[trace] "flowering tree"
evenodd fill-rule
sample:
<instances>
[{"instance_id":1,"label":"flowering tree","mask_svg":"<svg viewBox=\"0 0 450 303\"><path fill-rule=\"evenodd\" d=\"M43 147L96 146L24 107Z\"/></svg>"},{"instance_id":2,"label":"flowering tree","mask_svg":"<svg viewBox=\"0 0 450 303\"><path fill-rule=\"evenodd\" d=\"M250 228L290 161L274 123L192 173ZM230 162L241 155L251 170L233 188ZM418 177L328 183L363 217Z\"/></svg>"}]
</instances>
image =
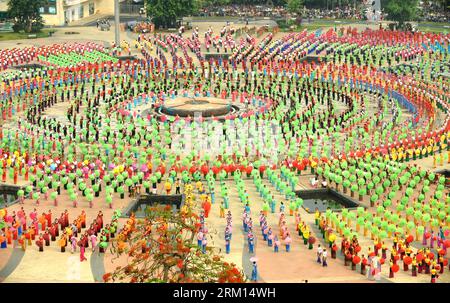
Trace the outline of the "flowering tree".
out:
<instances>
[{"instance_id":1,"label":"flowering tree","mask_svg":"<svg viewBox=\"0 0 450 303\"><path fill-rule=\"evenodd\" d=\"M105 274L103 278L105 282L112 281L147 282L169 282L173 283L192 282L245 282L245 274L233 264L226 263L217 253L214 248L207 247L206 252L202 252L195 242L196 235L201 225L198 215L190 211L173 213L170 206L147 207L145 220L133 222L133 219L129 220L123 229L112 243L110 251L118 257L127 254L129 259L126 266L118 266L114 272Z\"/></svg>"}]
</instances>

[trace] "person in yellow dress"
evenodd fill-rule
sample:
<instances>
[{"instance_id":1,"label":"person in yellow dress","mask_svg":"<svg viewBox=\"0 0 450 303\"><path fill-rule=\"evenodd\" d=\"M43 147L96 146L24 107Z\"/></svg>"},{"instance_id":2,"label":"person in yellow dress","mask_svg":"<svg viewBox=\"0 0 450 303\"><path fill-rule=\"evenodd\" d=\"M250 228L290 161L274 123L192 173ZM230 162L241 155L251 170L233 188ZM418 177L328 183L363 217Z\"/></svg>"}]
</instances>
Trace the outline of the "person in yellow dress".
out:
<instances>
[{"instance_id":1,"label":"person in yellow dress","mask_svg":"<svg viewBox=\"0 0 450 303\"><path fill-rule=\"evenodd\" d=\"M197 181L196 186L196 190L197 188L198 193L201 193L199 194L203 193L203 185L201 181L199 181L201 180Z\"/></svg>"},{"instance_id":2,"label":"person in yellow dress","mask_svg":"<svg viewBox=\"0 0 450 303\"><path fill-rule=\"evenodd\" d=\"M315 224L318 225L319 225L320 212L319 212L318 208L316 208L315 213Z\"/></svg>"},{"instance_id":3,"label":"person in yellow dress","mask_svg":"<svg viewBox=\"0 0 450 303\"><path fill-rule=\"evenodd\" d=\"M165 186L166 194L169 195L171 191L172 185L170 181L168 180L167 180L164 185Z\"/></svg>"},{"instance_id":4,"label":"person in yellow dress","mask_svg":"<svg viewBox=\"0 0 450 303\"><path fill-rule=\"evenodd\" d=\"M225 211L224 213L225 209L225 204L223 200L220 205L220 218L225 218Z\"/></svg>"}]
</instances>

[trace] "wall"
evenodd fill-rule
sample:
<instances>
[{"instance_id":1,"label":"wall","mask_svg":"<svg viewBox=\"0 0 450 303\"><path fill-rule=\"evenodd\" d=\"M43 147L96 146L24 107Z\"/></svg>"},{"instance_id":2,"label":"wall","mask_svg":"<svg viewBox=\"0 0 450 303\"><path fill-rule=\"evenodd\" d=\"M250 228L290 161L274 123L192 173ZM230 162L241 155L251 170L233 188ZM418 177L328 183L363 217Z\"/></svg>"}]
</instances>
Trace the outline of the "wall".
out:
<instances>
[{"instance_id":1,"label":"wall","mask_svg":"<svg viewBox=\"0 0 450 303\"><path fill-rule=\"evenodd\" d=\"M64 25L64 13L63 0L59 0L58 2L57 0L57 14L55 15L47 14L43 14L42 16L45 22L45 25L48 26L57 26Z\"/></svg>"},{"instance_id":2,"label":"wall","mask_svg":"<svg viewBox=\"0 0 450 303\"><path fill-rule=\"evenodd\" d=\"M7 0L0 0L0 11L4 12L7 11Z\"/></svg>"},{"instance_id":3,"label":"wall","mask_svg":"<svg viewBox=\"0 0 450 303\"><path fill-rule=\"evenodd\" d=\"M64 25L65 21L64 14L64 10L75 10L75 18L73 21L78 19L78 9L79 5L84 5L84 17L89 17L89 3L93 1L95 5L94 14L114 15L114 0L93 0L84 2L84 0L82 4L79 4L64 8L64 0L57 0L57 15L44 14L42 15L46 26L60 26ZM7 0L0 0L0 12L7 10ZM77 2L76 0L72 2Z\"/></svg>"},{"instance_id":4,"label":"wall","mask_svg":"<svg viewBox=\"0 0 450 303\"><path fill-rule=\"evenodd\" d=\"M114 0L96 0L96 6L95 11L101 14L115 15L114 14Z\"/></svg>"}]
</instances>

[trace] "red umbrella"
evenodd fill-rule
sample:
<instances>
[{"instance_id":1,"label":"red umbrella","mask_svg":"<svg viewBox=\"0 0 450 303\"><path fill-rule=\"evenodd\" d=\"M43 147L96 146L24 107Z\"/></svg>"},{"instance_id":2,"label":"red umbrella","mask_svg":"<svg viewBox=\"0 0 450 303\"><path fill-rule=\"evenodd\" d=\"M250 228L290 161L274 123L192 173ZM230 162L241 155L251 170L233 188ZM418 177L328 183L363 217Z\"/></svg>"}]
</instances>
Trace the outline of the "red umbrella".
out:
<instances>
[{"instance_id":1,"label":"red umbrella","mask_svg":"<svg viewBox=\"0 0 450 303\"><path fill-rule=\"evenodd\" d=\"M412 235L408 235L407 239L406 237L406 242L409 243L413 242L414 238Z\"/></svg>"},{"instance_id":2,"label":"red umbrella","mask_svg":"<svg viewBox=\"0 0 450 303\"><path fill-rule=\"evenodd\" d=\"M227 173L229 174L231 171L231 166L229 165L224 165L223 168L226 172Z\"/></svg>"},{"instance_id":3,"label":"red umbrella","mask_svg":"<svg viewBox=\"0 0 450 303\"><path fill-rule=\"evenodd\" d=\"M248 168L247 166L245 170L247 174L251 174L251 173L253 169L253 167L252 166L248 166Z\"/></svg>"},{"instance_id":4,"label":"red umbrella","mask_svg":"<svg viewBox=\"0 0 450 303\"><path fill-rule=\"evenodd\" d=\"M403 259L404 264L409 265L412 263L412 258L408 256L405 256Z\"/></svg>"},{"instance_id":5,"label":"red umbrella","mask_svg":"<svg viewBox=\"0 0 450 303\"><path fill-rule=\"evenodd\" d=\"M158 167L156 171L159 171L163 176L165 174L166 170L165 166L162 165Z\"/></svg>"},{"instance_id":6,"label":"red umbrella","mask_svg":"<svg viewBox=\"0 0 450 303\"><path fill-rule=\"evenodd\" d=\"M209 169L207 165L205 164L201 166L201 171L203 175L206 175L209 171Z\"/></svg>"},{"instance_id":7,"label":"red umbrella","mask_svg":"<svg viewBox=\"0 0 450 303\"><path fill-rule=\"evenodd\" d=\"M421 262L424 258L423 254L421 253L419 253L416 257L417 262Z\"/></svg>"},{"instance_id":8,"label":"red umbrella","mask_svg":"<svg viewBox=\"0 0 450 303\"><path fill-rule=\"evenodd\" d=\"M237 165L237 169L242 172L246 172L246 167L243 165Z\"/></svg>"},{"instance_id":9,"label":"red umbrella","mask_svg":"<svg viewBox=\"0 0 450 303\"><path fill-rule=\"evenodd\" d=\"M197 171L197 167L194 165L190 167L189 171L192 175L193 174Z\"/></svg>"},{"instance_id":10,"label":"red umbrella","mask_svg":"<svg viewBox=\"0 0 450 303\"><path fill-rule=\"evenodd\" d=\"M393 264L391 268L393 269L391 270L395 273L396 271L397 273L399 269L399 265L397 264Z\"/></svg>"},{"instance_id":11,"label":"red umbrella","mask_svg":"<svg viewBox=\"0 0 450 303\"><path fill-rule=\"evenodd\" d=\"M450 248L450 239L448 239L444 241L444 245L446 248Z\"/></svg>"},{"instance_id":12,"label":"red umbrella","mask_svg":"<svg viewBox=\"0 0 450 303\"><path fill-rule=\"evenodd\" d=\"M217 175L221 170L221 168L215 166L213 167L212 168L213 174Z\"/></svg>"}]
</instances>

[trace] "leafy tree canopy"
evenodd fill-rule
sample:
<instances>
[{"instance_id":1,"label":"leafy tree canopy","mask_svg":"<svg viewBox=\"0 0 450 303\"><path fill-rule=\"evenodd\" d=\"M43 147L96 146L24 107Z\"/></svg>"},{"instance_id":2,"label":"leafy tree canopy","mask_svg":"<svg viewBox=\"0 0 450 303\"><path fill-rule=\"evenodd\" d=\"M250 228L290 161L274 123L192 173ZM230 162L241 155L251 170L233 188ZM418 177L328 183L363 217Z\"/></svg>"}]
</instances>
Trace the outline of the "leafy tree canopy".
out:
<instances>
[{"instance_id":1,"label":"leafy tree canopy","mask_svg":"<svg viewBox=\"0 0 450 303\"><path fill-rule=\"evenodd\" d=\"M164 27L176 27L176 23L177 19L187 16L193 13L196 6L195 0L146 0L147 6L147 15L151 17L154 23L157 28Z\"/></svg>"},{"instance_id":2,"label":"leafy tree canopy","mask_svg":"<svg viewBox=\"0 0 450 303\"><path fill-rule=\"evenodd\" d=\"M287 4L287 8L289 12L299 14L301 14L301 12L303 9L304 4L304 0L288 0Z\"/></svg>"},{"instance_id":3,"label":"leafy tree canopy","mask_svg":"<svg viewBox=\"0 0 450 303\"><path fill-rule=\"evenodd\" d=\"M8 0L8 16L14 20L14 25L13 27L14 31L18 32L23 30L28 33L33 32L39 32L43 27L44 23L39 11L40 8L47 4L47 0Z\"/></svg>"},{"instance_id":4,"label":"leafy tree canopy","mask_svg":"<svg viewBox=\"0 0 450 303\"><path fill-rule=\"evenodd\" d=\"M397 21L401 27L405 22L414 20L416 18L418 6L418 0L383 0L381 3L382 7L387 14L389 20Z\"/></svg>"}]
</instances>

